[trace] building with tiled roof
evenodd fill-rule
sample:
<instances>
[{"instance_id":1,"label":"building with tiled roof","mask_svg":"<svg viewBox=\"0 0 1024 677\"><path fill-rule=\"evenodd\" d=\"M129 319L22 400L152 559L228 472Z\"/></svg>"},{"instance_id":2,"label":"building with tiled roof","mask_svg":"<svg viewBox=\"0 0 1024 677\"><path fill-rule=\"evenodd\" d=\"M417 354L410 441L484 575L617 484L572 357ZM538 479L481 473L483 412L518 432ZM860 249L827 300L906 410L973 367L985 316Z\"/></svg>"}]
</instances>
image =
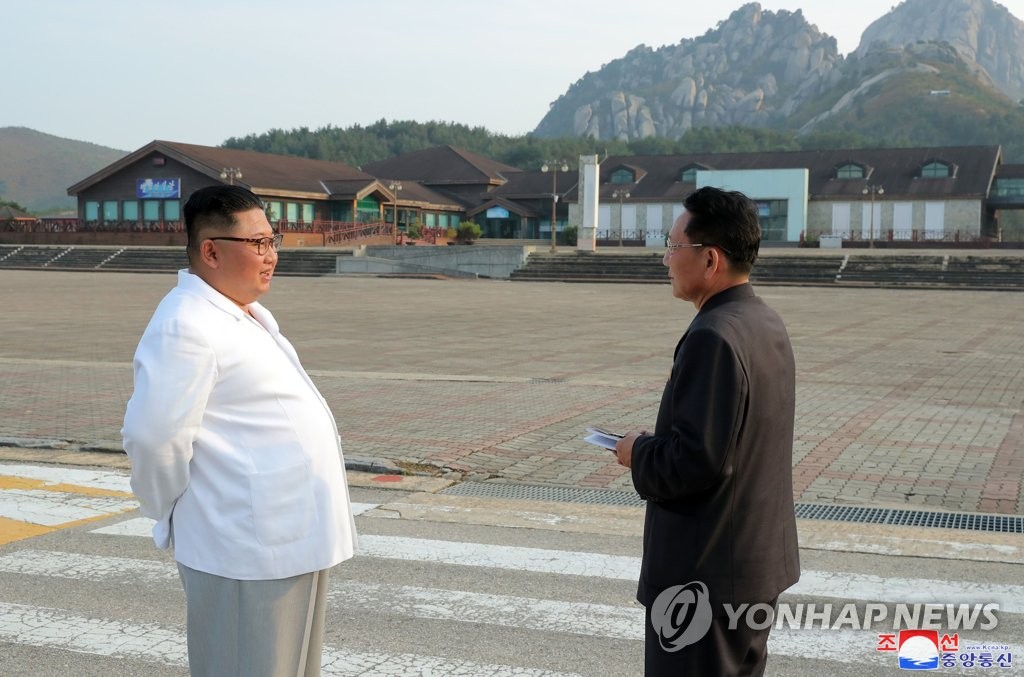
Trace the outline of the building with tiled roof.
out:
<instances>
[{"instance_id":1,"label":"building with tiled roof","mask_svg":"<svg viewBox=\"0 0 1024 677\"><path fill-rule=\"evenodd\" d=\"M404 191L395 191L372 175L343 163L157 140L118 160L69 188L68 193L78 198L78 218L82 228L146 230L167 227L180 228L182 203L197 188L222 183L233 183L247 187L264 200L272 223L284 230L314 230L345 223L393 222L393 205L398 197L400 225L419 218L425 210L441 213L461 213L463 208L458 202L409 182L403 184Z\"/></svg>"},{"instance_id":2,"label":"building with tiled roof","mask_svg":"<svg viewBox=\"0 0 1024 677\"><path fill-rule=\"evenodd\" d=\"M69 188L69 194L77 196L79 222L84 228L110 226L146 231L171 222L180 228L181 203L196 188L230 181L249 187L266 202L274 223L283 230L324 230L327 223L396 223L400 232L415 222L429 228L449 229L470 218L482 226L485 239L549 239L553 220L559 233L572 226L592 231L598 242L659 245L681 211L683 197L697 188L708 185L743 191L758 203L765 243L791 242L828 235L846 239L930 240L999 238L998 211L1024 208L1024 165L1003 165L999 146L832 150L746 153L612 156L598 164L591 188L598 197L593 218L587 217L579 199L588 189L580 183L583 172L524 171L449 145L424 149L357 168L341 163L155 140Z\"/></svg>"},{"instance_id":3,"label":"building with tiled roof","mask_svg":"<svg viewBox=\"0 0 1024 677\"><path fill-rule=\"evenodd\" d=\"M765 242L794 242L805 236L833 235L851 239L945 239L954 233L972 238L997 237L997 212L987 199L1001 173L1001 149L996 146L889 149L858 149L714 154L710 153L646 156L612 156L601 161L597 189L599 200L596 230L598 241L624 234L627 239L659 244L682 210L681 200L694 189L707 185L742 191L755 200L760 208ZM575 223L583 223L576 187L565 198L574 206L570 219Z\"/></svg>"}]
</instances>

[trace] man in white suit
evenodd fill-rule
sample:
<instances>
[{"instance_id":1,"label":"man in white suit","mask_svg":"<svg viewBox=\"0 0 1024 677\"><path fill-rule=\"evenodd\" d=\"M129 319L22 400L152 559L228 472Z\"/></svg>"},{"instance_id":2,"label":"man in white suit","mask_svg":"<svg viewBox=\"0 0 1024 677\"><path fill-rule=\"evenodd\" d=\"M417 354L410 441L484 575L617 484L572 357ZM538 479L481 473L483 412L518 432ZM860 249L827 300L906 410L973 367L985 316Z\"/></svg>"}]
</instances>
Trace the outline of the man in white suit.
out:
<instances>
[{"instance_id":1,"label":"man in white suit","mask_svg":"<svg viewBox=\"0 0 1024 677\"><path fill-rule=\"evenodd\" d=\"M219 185L196 190L184 206L190 268L178 272L178 282L158 306L138 346L134 360L134 392L128 404L122 431L124 448L132 462L131 484L145 514L157 521L152 533L158 548L173 547L186 596L188 653L192 676L319 676L329 569L354 555L356 540L339 437L334 417L271 314L257 301L269 290L281 237L273 232L259 198L243 187Z\"/></svg>"}]
</instances>

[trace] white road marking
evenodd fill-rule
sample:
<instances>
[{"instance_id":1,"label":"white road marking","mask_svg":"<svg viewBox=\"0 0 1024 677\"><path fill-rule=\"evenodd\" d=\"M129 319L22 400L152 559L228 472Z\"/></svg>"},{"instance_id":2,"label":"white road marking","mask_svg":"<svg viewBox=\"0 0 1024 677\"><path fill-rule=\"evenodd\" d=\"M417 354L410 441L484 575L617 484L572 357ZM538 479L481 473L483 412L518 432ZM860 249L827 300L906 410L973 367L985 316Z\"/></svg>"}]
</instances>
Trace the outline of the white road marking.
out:
<instances>
[{"instance_id":1,"label":"white road marking","mask_svg":"<svg viewBox=\"0 0 1024 677\"><path fill-rule=\"evenodd\" d=\"M0 555L0 572L85 581L130 580L145 582L176 580L178 576L176 566L173 562L29 549L23 549Z\"/></svg>"},{"instance_id":2,"label":"white road marking","mask_svg":"<svg viewBox=\"0 0 1024 677\"><path fill-rule=\"evenodd\" d=\"M111 525L90 530L91 533L122 536L151 537L154 520L143 517L125 520ZM352 502L351 506L353 515L359 515L380 506L375 503L362 503Z\"/></svg>"},{"instance_id":3,"label":"white road marking","mask_svg":"<svg viewBox=\"0 0 1024 677\"><path fill-rule=\"evenodd\" d=\"M548 550L386 536L360 535L357 555L416 561L451 563L574 576L588 576L616 580L628 580L613 568L631 559L639 565L639 558L562 550ZM999 613L1024 613L1024 586L926 579L886 578L864 574L804 570L799 583L782 594L787 598L799 596L854 602L858 601L914 603L999 603ZM100 580L114 572L129 577L174 578L173 565L152 560L109 557L37 550L16 550L0 557L0 572L92 580ZM167 566L167 574L154 574L163 566ZM568 566L569 561L583 561L579 566ZM440 548L450 548L442 558ZM408 588L414 596L417 588Z\"/></svg>"},{"instance_id":4,"label":"white road marking","mask_svg":"<svg viewBox=\"0 0 1024 677\"><path fill-rule=\"evenodd\" d=\"M360 534L358 554L364 556L467 566L487 567L544 573L585 576L636 581L639 575L640 559L635 557L521 547L402 537Z\"/></svg>"},{"instance_id":5,"label":"white road marking","mask_svg":"<svg viewBox=\"0 0 1024 677\"><path fill-rule=\"evenodd\" d=\"M128 473L124 472L64 468L52 466L8 465L0 464L0 477L7 476L38 480L51 484L67 484L111 491L131 492Z\"/></svg>"},{"instance_id":6,"label":"white road marking","mask_svg":"<svg viewBox=\"0 0 1024 677\"><path fill-rule=\"evenodd\" d=\"M635 606L617 606L409 586L392 586L332 577L329 599L334 606L403 617L475 623L495 626L639 641L643 638L643 610ZM133 655L142 659L171 660L175 654L167 649L168 635L147 625L119 627L119 623L93 619L71 619L54 610L0 604L0 640L45 646L61 645L102 655ZM147 583L177 581L177 571L172 562L35 550L19 550L0 556L0 572L85 581L131 581ZM815 658L853 664L894 662L894 655L875 651L877 633L870 630L792 629L784 625L773 630L770 640L771 653L802 658ZM330 674L435 674L427 671L416 673L420 665L446 675L548 674L540 672L508 672L509 666L483 666L422 656L369 654L328 649L324 655L324 666L332 665ZM857 588L838 582L835 587L827 587L831 575L812 570L804 576L822 579L820 595L852 601L862 599L889 603L906 601L907 591L923 586L933 590L953 586L952 582L898 578L896 591L882 585L892 596L882 599L873 588L859 599ZM993 587L986 583L960 582L956 584L965 594L979 596ZM1022 613L1024 607L1002 595L1000 613ZM106 635L116 632L132 633L123 652L110 653L112 647L120 649L123 643ZM396 665L402 666L398 673L375 672ZM836 574L846 581L852 577L877 578L854 574ZM1014 598L1021 586L1004 586ZM1024 647L1013 645L1011 651L1024 654ZM150 643L164 647L158 651L147 648ZM37 644L41 636L53 644ZM175 635L174 640L184 643L183 637Z\"/></svg>"},{"instance_id":7,"label":"white road marking","mask_svg":"<svg viewBox=\"0 0 1024 677\"><path fill-rule=\"evenodd\" d=\"M152 537L152 528L156 522L150 518L140 517L121 521L111 525L90 530L91 533L122 536L141 537Z\"/></svg>"},{"instance_id":8,"label":"white road marking","mask_svg":"<svg viewBox=\"0 0 1024 677\"><path fill-rule=\"evenodd\" d=\"M56 526L69 522L132 510L138 507L138 503L130 499L101 496L93 496L62 492L56 492L34 489L8 489L0 491L0 517L7 518L23 522L48 526Z\"/></svg>"},{"instance_id":9,"label":"white road marking","mask_svg":"<svg viewBox=\"0 0 1024 677\"><path fill-rule=\"evenodd\" d=\"M633 607L563 601L432 588L387 585L331 578L329 599L343 609L385 610L398 616L477 623L498 626L632 640L643 640L644 610L638 606Z\"/></svg>"},{"instance_id":10,"label":"white road marking","mask_svg":"<svg viewBox=\"0 0 1024 677\"><path fill-rule=\"evenodd\" d=\"M903 603L970 604L999 603L999 613L1024 613L1024 586L1020 585L891 577L845 572L808 570L802 572L800 581L784 594L814 597L826 597L850 600L878 601L891 600Z\"/></svg>"},{"instance_id":11,"label":"white road marking","mask_svg":"<svg viewBox=\"0 0 1024 677\"><path fill-rule=\"evenodd\" d=\"M184 633L179 628L167 628L151 623L133 623L81 616L55 609L0 603L0 641L40 647L65 649L97 655L127 658L182 666L187 665L187 651ZM401 675L487 676L502 677L581 677L572 673L562 673L504 665L491 665L467 661L455 661L431 656L343 650L326 647L322 655L323 675L378 677Z\"/></svg>"}]
</instances>

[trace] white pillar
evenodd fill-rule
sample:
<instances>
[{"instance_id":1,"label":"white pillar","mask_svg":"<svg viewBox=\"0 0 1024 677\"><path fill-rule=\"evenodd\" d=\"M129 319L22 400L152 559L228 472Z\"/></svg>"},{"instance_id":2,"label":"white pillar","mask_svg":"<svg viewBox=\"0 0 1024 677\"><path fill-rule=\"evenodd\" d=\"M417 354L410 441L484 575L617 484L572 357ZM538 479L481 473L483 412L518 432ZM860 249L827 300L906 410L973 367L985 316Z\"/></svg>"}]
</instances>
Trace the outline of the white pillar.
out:
<instances>
[{"instance_id":1,"label":"white pillar","mask_svg":"<svg viewBox=\"0 0 1024 677\"><path fill-rule=\"evenodd\" d=\"M582 215L582 222L577 234L577 251L596 252L596 235L598 220L598 176L599 164L597 155L581 155L579 159L579 184L578 197Z\"/></svg>"}]
</instances>

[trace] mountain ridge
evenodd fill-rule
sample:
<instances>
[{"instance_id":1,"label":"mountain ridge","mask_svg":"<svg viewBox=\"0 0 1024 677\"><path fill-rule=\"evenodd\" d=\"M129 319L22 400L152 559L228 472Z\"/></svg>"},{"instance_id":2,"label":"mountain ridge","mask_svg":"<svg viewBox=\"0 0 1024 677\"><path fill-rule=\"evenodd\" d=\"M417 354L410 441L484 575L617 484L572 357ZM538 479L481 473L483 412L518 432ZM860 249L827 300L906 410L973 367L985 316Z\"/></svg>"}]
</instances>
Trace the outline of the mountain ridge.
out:
<instances>
[{"instance_id":1,"label":"mountain ridge","mask_svg":"<svg viewBox=\"0 0 1024 677\"><path fill-rule=\"evenodd\" d=\"M66 194L66 188L129 153L125 151L105 147L90 142L63 138L24 127L1 127L0 132L0 199L15 201L34 213L74 209L76 200Z\"/></svg>"},{"instance_id":2,"label":"mountain ridge","mask_svg":"<svg viewBox=\"0 0 1024 677\"><path fill-rule=\"evenodd\" d=\"M821 98L854 97L882 73L867 72L863 64L885 61L868 57L900 51L910 57L921 43L947 47L936 66L934 50L926 55L933 61L917 70L932 75L965 67L976 75L964 96L989 99L988 87L1002 93L996 113L1007 113L1024 91L1024 23L992 0L905 0L868 26L857 49L846 58L838 52L835 40L807 21L801 11L765 11L757 1L745 4L704 35L655 49L640 45L595 72L588 72L557 99L533 132L542 138L569 135L628 141L658 136L678 138L694 127L746 126L809 133L830 119L827 115L808 126L808 110L822 107ZM791 118L804 119L802 125L793 125Z\"/></svg>"}]
</instances>

